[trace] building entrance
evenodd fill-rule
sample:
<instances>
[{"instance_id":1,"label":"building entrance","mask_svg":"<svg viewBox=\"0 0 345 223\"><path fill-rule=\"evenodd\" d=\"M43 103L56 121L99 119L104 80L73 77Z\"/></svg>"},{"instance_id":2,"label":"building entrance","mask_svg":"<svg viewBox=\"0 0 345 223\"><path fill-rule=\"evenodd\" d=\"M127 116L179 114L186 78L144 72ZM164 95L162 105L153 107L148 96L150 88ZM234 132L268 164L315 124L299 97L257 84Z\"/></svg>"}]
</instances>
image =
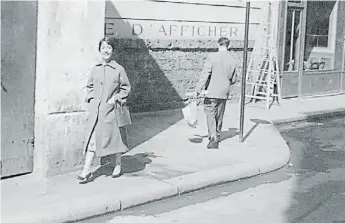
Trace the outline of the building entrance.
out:
<instances>
[{"instance_id":1,"label":"building entrance","mask_svg":"<svg viewBox=\"0 0 345 223\"><path fill-rule=\"evenodd\" d=\"M284 28L280 35L280 45L283 51L281 55L282 81L282 95L284 98L301 96L300 97L323 95L334 94L343 92L344 88L344 29L345 25L344 21L344 17L345 2L339 1L285 1L281 3L281 11L284 15L281 19L280 26Z\"/></svg>"},{"instance_id":2,"label":"building entrance","mask_svg":"<svg viewBox=\"0 0 345 223\"><path fill-rule=\"evenodd\" d=\"M37 2L33 1L1 1L1 32L3 33L1 40L1 163L1 177L5 177L32 172L33 168L34 126L34 102L36 55L37 15Z\"/></svg>"}]
</instances>

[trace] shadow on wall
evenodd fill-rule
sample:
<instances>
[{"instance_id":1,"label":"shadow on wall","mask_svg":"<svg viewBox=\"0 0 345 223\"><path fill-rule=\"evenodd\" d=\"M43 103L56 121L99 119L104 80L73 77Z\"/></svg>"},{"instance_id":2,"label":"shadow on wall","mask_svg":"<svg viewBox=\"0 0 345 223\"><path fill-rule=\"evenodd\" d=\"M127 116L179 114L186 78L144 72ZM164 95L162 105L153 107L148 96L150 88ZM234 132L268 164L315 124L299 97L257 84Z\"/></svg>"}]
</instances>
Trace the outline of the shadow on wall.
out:
<instances>
[{"instance_id":1,"label":"shadow on wall","mask_svg":"<svg viewBox=\"0 0 345 223\"><path fill-rule=\"evenodd\" d=\"M112 11L112 17L116 18L116 23L114 23L113 29L110 31L105 30L106 35L117 38L118 49L117 50L116 60L124 67L129 77L130 82L132 86L132 92L128 101L131 112L141 112L162 110L176 108L180 108L183 104L181 98L170 81L166 76L163 70L156 61L156 59L164 60L165 52L161 49L155 50L155 58L151 55L155 47L151 44L159 44L159 41L149 41L141 39L138 36L134 35L130 38L120 38L117 32L121 32L132 33L132 27L127 21L122 19L112 2L107 1L106 10ZM174 61L167 61L166 69L174 69Z\"/></svg>"},{"instance_id":2,"label":"shadow on wall","mask_svg":"<svg viewBox=\"0 0 345 223\"><path fill-rule=\"evenodd\" d=\"M117 56L116 60L126 69L132 86L132 92L128 102L132 112L141 112L163 110L167 109L182 108L186 92L190 91L194 88L199 77L205 60L208 53L217 51L217 45L215 40L211 39L202 40L190 38L176 40L166 39L143 39L135 33L145 32L141 26L134 23L129 24L128 20L122 18L112 1L106 1L105 35L117 38ZM242 57L243 41L238 41L234 40L230 42L231 52L237 61L239 66ZM235 100L239 94L239 81L233 88L231 95ZM252 40L249 45L252 47ZM239 74L238 79L241 79Z\"/></svg>"},{"instance_id":3,"label":"shadow on wall","mask_svg":"<svg viewBox=\"0 0 345 223\"><path fill-rule=\"evenodd\" d=\"M122 18L114 5L111 1L106 1L106 11L111 12L111 17L106 17L106 23L111 26L105 26L105 35L115 37L117 41L116 56L116 60L125 68L132 86L132 91L128 101L133 120L133 124L128 127L128 147L132 149L153 137L176 123L183 118L180 108L184 105L183 101L185 93L193 88L198 80L203 63L207 53L216 51L216 42L212 40L198 41L200 40L181 40L177 41L173 40L157 39L153 40L143 39L136 35L132 35L132 25ZM234 53L235 56L241 51L238 45ZM118 32L123 32L132 38L119 38L125 36Z\"/></svg>"},{"instance_id":4,"label":"shadow on wall","mask_svg":"<svg viewBox=\"0 0 345 223\"><path fill-rule=\"evenodd\" d=\"M131 83L132 89L128 102L130 108L133 124L127 127L127 142L129 148L132 149L146 141L183 119L182 112L177 108L181 108L184 104L182 99L175 89L172 83L166 76L164 71L157 63L155 58L151 55L152 51L149 47L150 42L141 39L137 36L133 36L131 39L117 38L116 61L124 67ZM124 20L118 19L114 27L114 31L118 30L122 31L131 32L131 25ZM116 14L111 15L119 19L120 16L113 4L109 0L106 6L106 10L110 10ZM174 61L170 61L170 64L167 64L168 70L174 67ZM106 36L110 36L117 37L116 33L106 33ZM160 49L161 53L155 52L163 57L164 50Z\"/></svg>"}]
</instances>

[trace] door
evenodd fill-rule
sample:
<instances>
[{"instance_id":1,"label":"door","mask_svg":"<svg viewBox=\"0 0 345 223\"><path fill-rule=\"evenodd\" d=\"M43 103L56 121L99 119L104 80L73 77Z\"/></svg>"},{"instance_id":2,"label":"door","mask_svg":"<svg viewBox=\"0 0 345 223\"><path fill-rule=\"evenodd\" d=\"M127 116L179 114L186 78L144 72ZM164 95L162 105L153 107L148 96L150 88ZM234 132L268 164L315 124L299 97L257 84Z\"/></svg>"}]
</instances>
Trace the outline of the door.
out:
<instances>
[{"instance_id":1,"label":"door","mask_svg":"<svg viewBox=\"0 0 345 223\"><path fill-rule=\"evenodd\" d=\"M343 55L344 43L343 39L344 33L344 2L340 1L308 1L307 4L305 42L302 76L301 81L301 96L311 96L333 94L341 92L342 79Z\"/></svg>"},{"instance_id":2,"label":"door","mask_svg":"<svg viewBox=\"0 0 345 223\"><path fill-rule=\"evenodd\" d=\"M299 95L300 89L300 72L302 68L301 63L301 59L303 56L302 51L303 47L304 17L304 7L293 6L287 5L286 10L285 21L284 19L285 27L283 35L284 36L283 40L284 48L282 57L281 61L282 75L281 82L282 80L282 87L281 94L283 98L295 97Z\"/></svg>"},{"instance_id":3,"label":"door","mask_svg":"<svg viewBox=\"0 0 345 223\"><path fill-rule=\"evenodd\" d=\"M317 96L340 93L344 91L344 56L345 14L345 1L284 1L281 5L284 16L280 22L280 27L284 30L280 35L284 37L280 39L280 46L283 45L283 52L280 61L282 72L282 97L286 98L299 96L302 97Z\"/></svg>"},{"instance_id":4,"label":"door","mask_svg":"<svg viewBox=\"0 0 345 223\"><path fill-rule=\"evenodd\" d=\"M36 53L37 2L33 1L2 1L1 4L1 99L1 177L11 176L25 173L32 172L33 168L34 116L34 93Z\"/></svg>"}]
</instances>

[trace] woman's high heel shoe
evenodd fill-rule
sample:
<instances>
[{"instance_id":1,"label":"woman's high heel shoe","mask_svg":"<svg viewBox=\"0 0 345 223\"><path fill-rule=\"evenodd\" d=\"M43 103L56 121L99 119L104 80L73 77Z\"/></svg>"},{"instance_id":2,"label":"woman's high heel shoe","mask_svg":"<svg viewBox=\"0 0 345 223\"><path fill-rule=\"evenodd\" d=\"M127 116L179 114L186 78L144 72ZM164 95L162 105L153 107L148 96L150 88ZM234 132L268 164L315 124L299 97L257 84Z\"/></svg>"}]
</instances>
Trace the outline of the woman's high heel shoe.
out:
<instances>
[{"instance_id":1,"label":"woman's high heel shoe","mask_svg":"<svg viewBox=\"0 0 345 223\"><path fill-rule=\"evenodd\" d=\"M116 178L121 176L121 165L116 165L112 174L112 178Z\"/></svg>"},{"instance_id":2,"label":"woman's high heel shoe","mask_svg":"<svg viewBox=\"0 0 345 223\"><path fill-rule=\"evenodd\" d=\"M76 178L78 179L80 184L84 184L88 182L89 182L89 181L92 177L93 176L91 172L90 173L83 177L83 176L80 175Z\"/></svg>"}]
</instances>

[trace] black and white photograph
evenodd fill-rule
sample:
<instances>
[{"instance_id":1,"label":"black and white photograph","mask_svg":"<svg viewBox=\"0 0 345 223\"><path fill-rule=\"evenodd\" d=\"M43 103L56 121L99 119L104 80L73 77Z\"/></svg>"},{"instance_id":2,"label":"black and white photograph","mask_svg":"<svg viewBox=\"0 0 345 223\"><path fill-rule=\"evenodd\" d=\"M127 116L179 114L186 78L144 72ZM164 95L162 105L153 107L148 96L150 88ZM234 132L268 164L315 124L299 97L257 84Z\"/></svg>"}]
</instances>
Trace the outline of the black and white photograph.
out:
<instances>
[{"instance_id":1,"label":"black and white photograph","mask_svg":"<svg viewBox=\"0 0 345 223\"><path fill-rule=\"evenodd\" d=\"M1 0L1 124L0 175L1 223L290 223L345 223L345 0L35 0Z\"/></svg>"}]
</instances>

